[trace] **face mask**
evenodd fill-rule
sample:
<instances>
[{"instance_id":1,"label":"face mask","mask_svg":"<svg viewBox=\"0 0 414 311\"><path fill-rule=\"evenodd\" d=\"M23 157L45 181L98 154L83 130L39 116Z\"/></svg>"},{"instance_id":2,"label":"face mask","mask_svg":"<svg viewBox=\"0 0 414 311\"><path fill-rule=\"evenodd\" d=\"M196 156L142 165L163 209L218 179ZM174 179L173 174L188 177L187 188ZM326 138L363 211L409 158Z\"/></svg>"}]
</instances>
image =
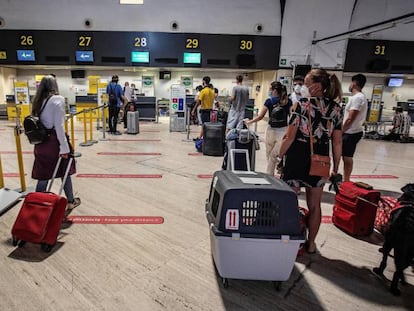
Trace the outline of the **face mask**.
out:
<instances>
[{"instance_id":1,"label":"face mask","mask_svg":"<svg viewBox=\"0 0 414 311\"><path fill-rule=\"evenodd\" d=\"M299 93L297 94L301 93L302 86L298 84L294 86L294 89L295 93Z\"/></svg>"},{"instance_id":2,"label":"face mask","mask_svg":"<svg viewBox=\"0 0 414 311\"><path fill-rule=\"evenodd\" d=\"M272 97L273 95L272 91L268 91L268 97Z\"/></svg>"},{"instance_id":3,"label":"face mask","mask_svg":"<svg viewBox=\"0 0 414 311\"><path fill-rule=\"evenodd\" d=\"M303 97L310 97L309 89L304 85L301 87L301 92L300 92Z\"/></svg>"},{"instance_id":4,"label":"face mask","mask_svg":"<svg viewBox=\"0 0 414 311\"><path fill-rule=\"evenodd\" d=\"M352 92L353 88L352 83L349 87L349 92Z\"/></svg>"}]
</instances>

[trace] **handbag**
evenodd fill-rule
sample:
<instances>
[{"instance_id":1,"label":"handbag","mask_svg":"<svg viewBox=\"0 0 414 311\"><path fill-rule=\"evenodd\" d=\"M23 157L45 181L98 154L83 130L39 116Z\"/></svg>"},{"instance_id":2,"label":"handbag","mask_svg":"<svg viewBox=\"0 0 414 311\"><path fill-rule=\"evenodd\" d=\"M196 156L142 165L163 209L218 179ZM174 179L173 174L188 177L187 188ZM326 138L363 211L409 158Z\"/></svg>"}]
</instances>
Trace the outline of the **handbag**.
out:
<instances>
[{"instance_id":1,"label":"handbag","mask_svg":"<svg viewBox=\"0 0 414 311\"><path fill-rule=\"evenodd\" d=\"M309 102L308 111L309 109L309 117L308 117L310 132L310 161L311 159L309 175L314 176L318 176L326 178L328 178L330 174L330 157L328 156L321 155L317 154L314 154L313 149L313 132L311 120L311 102Z\"/></svg>"}]
</instances>

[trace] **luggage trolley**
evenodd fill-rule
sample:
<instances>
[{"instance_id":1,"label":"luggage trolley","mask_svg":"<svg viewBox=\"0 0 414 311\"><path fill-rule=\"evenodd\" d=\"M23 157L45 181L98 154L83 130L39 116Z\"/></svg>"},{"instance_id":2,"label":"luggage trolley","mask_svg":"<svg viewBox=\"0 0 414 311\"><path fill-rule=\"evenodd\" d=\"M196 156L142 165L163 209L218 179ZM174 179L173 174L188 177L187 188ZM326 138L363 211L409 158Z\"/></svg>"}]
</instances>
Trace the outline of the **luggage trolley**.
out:
<instances>
[{"instance_id":1,"label":"luggage trolley","mask_svg":"<svg viewBox=\"0 0 414 311\"><path fill-rule=\"evenodd\" d=\"M305 241L305 234L301 229L297 197L295 193L287 184L267 174L249 171L226 171L215 171L212 180L209 197L206 202L205 209L210 230L210 241L213 260L224 287L228 288L228 279L266 280L273 281L276 289L280 290L281 282L286 280L290 277L300 244Z\"/></svg>"}]
</instances>

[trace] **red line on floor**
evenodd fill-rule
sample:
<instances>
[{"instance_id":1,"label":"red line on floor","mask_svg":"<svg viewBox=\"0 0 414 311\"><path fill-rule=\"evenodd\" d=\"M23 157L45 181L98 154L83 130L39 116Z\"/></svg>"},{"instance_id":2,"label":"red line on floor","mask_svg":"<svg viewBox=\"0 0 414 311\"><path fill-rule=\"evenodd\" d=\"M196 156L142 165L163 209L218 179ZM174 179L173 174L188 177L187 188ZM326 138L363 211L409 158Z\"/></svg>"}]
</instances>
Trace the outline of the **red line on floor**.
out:
<instances>
[{"instance_id":1,"label":"red line on floor","mask_svg":"<svg viewBox=\"0 0 414 311\"><path fill-rule=\"evenodd\" d=\"M161 155L161 153L147 153L129 152L98 152L97 155L125 155L125 156L129 155L133 156L138 155L136 156L151 155Z\"/></svg>"},{"instance_id":2,"label":"red line on floor","mask_svg":"<svg viewBox=\"0 0 414 311\"><path fill-rule=\"evenodd\" d=\"M330 216L322 216L321 223L328 224L332 224L332 217Z\"/></svg>"},{"instance_id":3,"label":"red line on floor","mask_svg":"<svg viewBox=\"0 0 414 311\"><path fill-rule=\"evenodd\" d=\"M20 177L20 174L18 173L3 173L3 177ZM25 176L27 175L26 173Z\"/></svg>"},{"instance_id":4,"label":"red line on floor","mask_svg":"<svg viewBox=\"0 0 414 311\"><path fill-rule=\"evenodd\" d=\"M0 151L0 154L15 154L18 152L14 151ZM22 154L33 154L33 151L22 151Z\"/></svg>"},{"instance_id":5,"label":"red line on floor","mask_svg":"<svg viewBox=\"0 0 414 311\"><path fill-rule=\"evenodd\" d=\"M214 175L208 174L198 174L197 177L201 179L211 179L213 176Z\"/></svg>"},{"instance_id":6,"label":"red line on floor","mask_svg":"<svg viewBox=\"0 0 414 311\"><path fill-rule=\"evenodd\" d=\"M79 224L163 224L165 218L157 216L78 216L72 215L74 216L68 216L68 221Z\"/></svg>"},{"instance_id":7,"label":"red line on floor","mask_svg":"<svg viewBox=\"0 0 414 311\"><path fill-rule=\"evenodd\" d=\"M351 178L360 179L398 179L399 177L392 175L351 175Z\"/></svg>"},{"instance_id":8,"label":"red line on floor","mask_svg":"<svg viewBox=\"0 0 414 311\"><path fill-rule=\"evenodd\" d=\"M160 174L77 174L76 177L81 178L162 178L162 175Z\"/></svg>"},{"instance_id":9,"label":"red line on floor","mask_svg":"<svg viewBox=\"0 0 414 311\"><path fill-rule=\"evenodd\" d=\"M202 156L203 154L199 152L195 152L191 153L188 153L189 156Z\"/></svg>"},{"instance_id":10,"label":"red line on floor","mask_svg":"<svg viewBox=\"0 0 414 311\"><path fill-rule=\"evenodd\" d=\"M109 139L109 141L118 141L122 142L129 141L134 141L151 142L159 142L162 140L160 139Z\"/></svg>"}]
</instances>

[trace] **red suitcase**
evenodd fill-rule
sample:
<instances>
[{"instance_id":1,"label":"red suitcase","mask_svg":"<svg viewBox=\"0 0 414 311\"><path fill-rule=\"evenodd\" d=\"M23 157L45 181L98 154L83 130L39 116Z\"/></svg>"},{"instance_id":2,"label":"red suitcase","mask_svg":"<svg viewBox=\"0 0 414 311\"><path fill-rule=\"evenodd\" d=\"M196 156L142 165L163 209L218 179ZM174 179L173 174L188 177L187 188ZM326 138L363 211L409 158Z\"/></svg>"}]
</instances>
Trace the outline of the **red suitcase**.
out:
<instances>
[{"instance_id":1,"label":"red suitcase","mask_svg":"<svg viewBox=\"0 0 414 311\"><path fill-rule=\"evenodd\" d=\"M12 229L12 235L13 245L21 247L27 242L41 244L42 251L49 252L57 242L57 238L64 216L68 200L60 195L63 189L73 158L68 161L68 166L65 173L59 193L60 194L49 193L61 161L60 157L55 169L52 180L49 182L47 192L34 192L30 193L26 196L15 222Z\"/></svg>"},{"instance_id":2,"label":"red suitcase","mask_svg":"<svg viewBox=\"0 0 414 311\"><path fill-rule=\"evenodd\" d=\"M332 220L334 224L346 232L352 235L369 235L373 230L378 204L380 197L380 192L372 189L372 187L365 183L343 182L339 188L339 192L335 197L335 204L333 210L333 215Z\"/></svg>"}]
</instances>

